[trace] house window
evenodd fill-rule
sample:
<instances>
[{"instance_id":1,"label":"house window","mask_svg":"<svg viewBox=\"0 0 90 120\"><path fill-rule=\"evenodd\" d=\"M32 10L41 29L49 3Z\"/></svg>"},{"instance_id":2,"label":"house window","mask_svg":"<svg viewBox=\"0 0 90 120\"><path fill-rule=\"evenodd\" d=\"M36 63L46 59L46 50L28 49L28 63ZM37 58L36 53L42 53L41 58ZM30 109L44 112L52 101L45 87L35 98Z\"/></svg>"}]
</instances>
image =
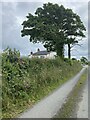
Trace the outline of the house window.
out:
<instances>
[{"instance_id":1,"label":"house window","mask_svg":"<svg viewBox=\"0 0 90 120\"><path fill-rule=\"evenodd\" d=\"M40 56L40 58L44 58L44 56Z\"/></svg>"}]
</instances>

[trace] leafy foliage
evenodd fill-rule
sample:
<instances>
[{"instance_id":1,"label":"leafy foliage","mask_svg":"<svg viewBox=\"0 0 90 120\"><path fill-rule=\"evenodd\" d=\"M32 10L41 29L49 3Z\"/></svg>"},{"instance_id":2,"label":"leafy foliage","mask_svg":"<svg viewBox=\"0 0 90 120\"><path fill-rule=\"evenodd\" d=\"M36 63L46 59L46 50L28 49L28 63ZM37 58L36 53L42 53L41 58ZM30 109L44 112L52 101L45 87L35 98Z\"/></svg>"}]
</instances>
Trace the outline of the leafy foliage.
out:
<instances>
[{"instance_id":1,"label":"leafy foliage","mask_svg":"<svg viewBox=\"0 0 90 120\"><path fill-rule=\"evenodd\" d=\"M79 60L81 60L82 64L88 64L88 59L85 57L83 57Z\"/></svg>"},{"instance_id":2,"label":"leafy foliage","mask_svg":"<svg viewBox=\"0 0 90 120\"><path fill-rule=\"evenodd\" d=\"M30 106L52 91L54 89L65 82L71 77L78 72L81 68L80 63L75 60L73 61L68 59L64 61L62 59L58 58L52 60L48 59L39 59L35 58L31 59L23 57L21 59L19 51L15 50L16 49L12 50L8 48L9 49L6 49L2 55L2 114L4 118L7 118L14 117L19 113L26 109L29 105Z\"/></svg>"},{"instance_id":3,"label":"leafy foliage","mask_svg":"<svg viewBox=\"0 0 90 120\"><path fill-rule=\"evenodd\" d=\"M47 48L48 51L56 51L58 56L64 57L64 45L68 44L68 53L69 59L71 56L70 52L71 50L71 45L79 44L78 43L80 38L85 37L84 32L86 30L79 16L76 14L70 9L65 9L63 5L59 6L58 4L46 3L48 4L43 4L43 7L37 8L37 9L34 16L30 13L28 14L27 19L27 20L22 23L23 27L23 30L21 31L22 35L22 37L25 36L29 35L30 37L30 42L37 43L35 42L40 42L44 43L44 47Z\"/></svg>"}]
</instances>

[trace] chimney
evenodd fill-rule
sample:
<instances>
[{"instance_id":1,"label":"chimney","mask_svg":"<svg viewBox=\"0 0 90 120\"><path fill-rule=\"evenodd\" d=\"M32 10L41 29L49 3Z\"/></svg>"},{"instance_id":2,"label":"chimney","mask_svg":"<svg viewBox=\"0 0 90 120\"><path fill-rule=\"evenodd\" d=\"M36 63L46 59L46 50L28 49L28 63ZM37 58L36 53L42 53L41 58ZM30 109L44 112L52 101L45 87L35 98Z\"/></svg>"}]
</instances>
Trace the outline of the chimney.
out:
<instances>
[{"instance_id":1,"label":"chimney","mask_svg":"<svg viewBox=\"0 0 90 120\"><path fill-rule=\"evenodd\" d=\"M31 55L33 55L33 52L31 52Z\"/></svg>"},{"instance_id":2,"label":"chimney","mask_svg":"<svg viewBox=\"0 0 90 120\"><path fill-rule=\"evenodd\" d=\"M41 50L38 48L37 51L38 52Z\"/></svg>"}]
</instances>

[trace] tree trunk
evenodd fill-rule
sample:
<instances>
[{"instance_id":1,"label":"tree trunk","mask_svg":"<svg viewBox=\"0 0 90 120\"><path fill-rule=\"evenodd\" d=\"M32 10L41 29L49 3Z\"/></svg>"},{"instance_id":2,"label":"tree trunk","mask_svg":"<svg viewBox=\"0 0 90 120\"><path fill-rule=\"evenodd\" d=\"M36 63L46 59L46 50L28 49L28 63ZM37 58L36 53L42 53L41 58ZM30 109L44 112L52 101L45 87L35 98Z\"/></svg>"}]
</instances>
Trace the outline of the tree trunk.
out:
<instances>
[{"instance_id":1,"label":"tree trunk","mask_svg":"<svg viewBox=\"0 0 90 120\"><path fill-rule=\"evenodd\" d=\"M68 57L70 60L71 56L71 48L69 43L68 45Z\"/></svg>"},{"instance_id":2,"label":"tree trunk","mask_svg":"<svg viewBox=\"0 0 90 120\"><path fill-rule=\"evenodd\" d=\"M64 45L59 45L58 43L57 48L57 55L61 57L62 58L64 58Z\"/></svg>"}]
</instances>

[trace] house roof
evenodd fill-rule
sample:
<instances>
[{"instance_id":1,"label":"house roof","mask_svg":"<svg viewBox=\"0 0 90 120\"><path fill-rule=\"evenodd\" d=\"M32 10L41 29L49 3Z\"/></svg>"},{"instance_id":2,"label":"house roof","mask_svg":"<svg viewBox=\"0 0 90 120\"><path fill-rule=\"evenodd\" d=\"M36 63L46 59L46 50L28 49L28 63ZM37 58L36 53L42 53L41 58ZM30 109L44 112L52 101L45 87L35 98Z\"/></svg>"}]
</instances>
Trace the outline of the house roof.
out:
<instances>
[{"instance_id":1,"label":"house roof","mask_svg":"<svg viewBox=\"0 0 90 120\"><path fill-rule=\"evenodd\" d=\"M39 51L32 54L35 55L46 55L50 53L51 52L43 51Z\"/></svg>"}]
</instances>

